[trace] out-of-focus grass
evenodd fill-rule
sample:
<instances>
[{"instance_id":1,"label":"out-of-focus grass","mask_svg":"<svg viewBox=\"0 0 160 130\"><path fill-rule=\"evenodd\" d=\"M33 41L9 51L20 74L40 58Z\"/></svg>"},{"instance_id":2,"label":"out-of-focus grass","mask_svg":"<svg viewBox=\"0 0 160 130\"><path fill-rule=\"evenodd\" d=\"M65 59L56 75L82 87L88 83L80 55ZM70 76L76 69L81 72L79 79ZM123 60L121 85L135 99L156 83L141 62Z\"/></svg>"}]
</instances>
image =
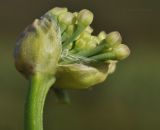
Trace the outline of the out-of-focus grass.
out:
<instances>
[{"instance_id":1,"label":"out-of-focus grass","mask_svg":"<svg viewBox=\"0 0 160 130\"><path fill-rule=\"evenodd\" d=\"M69 91L71 96L72 103L69 105L65 105L57 103L54 94L50 92L47 99L45 109L45 130L75 130L108 130L149 130L153 129L156 130L160 129L160 124L159 126L160 118L160 84L159 80L160 76L159 70L160 62L159 57L160 53L157 48L153 48L151 44L148 43L144 48L144 44L139 43L135 46L131 45L131 56L126 60L119 63L116 72L108 78L106 82L96 87L91 90L83 91ZM23 112L25 100L27 89L27 81L16 71L14 67L13 56L13 49L15 44L15 40L14 36L9 38L3 38L0 42L0 111L0 129L9 130L14 130L23 129Z\"/></svg>"}]
</instances>

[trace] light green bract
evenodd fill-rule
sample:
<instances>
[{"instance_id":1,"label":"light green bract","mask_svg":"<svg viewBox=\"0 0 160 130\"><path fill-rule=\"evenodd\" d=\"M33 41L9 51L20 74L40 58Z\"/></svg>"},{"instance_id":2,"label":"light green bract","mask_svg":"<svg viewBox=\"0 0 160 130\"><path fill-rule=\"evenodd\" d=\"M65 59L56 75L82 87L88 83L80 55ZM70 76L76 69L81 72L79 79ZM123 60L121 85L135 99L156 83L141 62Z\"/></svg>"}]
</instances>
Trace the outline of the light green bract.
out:
<instances>
[{"instance_id":1,"label":"light green bract","mask_svg":"<svg viewBox=\"0 0 160 130\"><path fill-rule=\"evenodd\" d=\"M40 18L35 20L32 24L27 27L17 40L17 44L15 50L15 63L17 70L30 80L31 84L28 101L28 104L26 108L27 112L26 130L42 130L42 120L41 115L45 97L50 87L52 86L58 98L65 99L65 94L63 93L63 89L87 89L106 80L107 76L115 71L116 65L119 61L124 59L128 57L130 53L129 48L124 44L122 44L122 39L120 33L116 31L107 34L105 31L100 32L97 36L92 34L93 30L90 25L93 20L93 13L85 8L79 12L69 12L67 8L61 8L57 7L50 10ZM42 100L41 109L36 106L36 100ZM36 114L34 112L39 114L39 119L36 120ZM43 99L34 98L34 97L39 95ZM45 84L49 86L45 89ZM38 89L37 86L41 86ZM45 93L41 92L45 91Z\"/></svg>"}]
</instances>

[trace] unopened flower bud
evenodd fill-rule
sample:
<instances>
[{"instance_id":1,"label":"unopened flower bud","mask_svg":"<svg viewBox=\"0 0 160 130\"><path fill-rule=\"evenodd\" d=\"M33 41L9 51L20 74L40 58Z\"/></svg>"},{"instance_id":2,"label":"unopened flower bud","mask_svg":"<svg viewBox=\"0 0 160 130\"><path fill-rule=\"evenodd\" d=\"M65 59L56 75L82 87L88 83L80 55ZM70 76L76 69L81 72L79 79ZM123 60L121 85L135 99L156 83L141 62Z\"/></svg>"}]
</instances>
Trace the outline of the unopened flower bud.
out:
<instances>
[{"instance_id":1,"label":"unopened flower bud","mask_svg":"<svg viewBox=\"0 0 160 130\"><path fill-rule=\"evenodd\" d=\"M93 27L92 29L89 25L85 30L87 32L91 34L93 31Z\"/></svg>"},{"instance_id":2,"label":"unopened flower bud","mask_svg":"<svg viewBox=\"0 0 160 130\"><path fill-rule=\"evenodd\" d=\"M95 45L95 46L100 42L97 36L91 36L91 39L92 43L90 43Z\"/></svg>"},{"instance_id":3,"label":"unopened flower bud","mask_svg":"<svg viewBox=\"0 0 160 130\"><path fill-rule=\"evenodd\" d=\"M63 42L69 39L72 35L74 33L75 27L74 25L69 25L65 31L62 36L62 42Z\"/></svg>"},{"instance_id":4,"label":"unopened flower bud","mask_svg":"<svg viewBox=\"0 0 160 130\"><path fill-rule=\"evenodd\" d=\"M67 34L71 36L73 33L75 29L75 26L73 25L69 25L66 31Z\"/></svg>"},{"instance_id":5,"label":"unopened flower bud","mask_svg":"<svg viewBox=\"0 0 160 130\"><path fill-rule=\"evenodd\" d=\"M29 77L33 74L37 73L41 73L45 74L52 75L54 74L58 63L61 52L62 47L61 46L61 41L60 30L56 23L53 21L49 21L44 17L39 20L40 19L36 19L30 26L28 26L19 38L15 49L15 64L17 69L27 77Z\"/></svg>"},{"instance_id":6,"label":"unopened flower bud","mask_svg":"<svg viewBox=\"0 0 160 130\"><path fill-rule=\"evenodd\" d=\"M129 46L127 46L124 44L120 44L114 48L113 51L115 54L117 59L120 60L124 59L128 57L130 53L130 51L128 47Z\"/></svg>"},{"instance_id":7,"label":"unopened flower bud","mask_svg":"<svg viewBox=\"0 0 160 130\"><path fill-rule=\"evenodd\" d=\"M92 36L90 36L92 35L87 32L83 32L80 36L78 40L77 40L75 44L75 48L73 49L77 49L81 51L87 50L85 51L90 50L96 47L97 43L99 42L97 38L98 37Z\"/></svg>"},{"instance_id":8,"label":"unopened flower bud","mask_svg":"<svg viewBox=\"0 0 160 130\"><path fill-rule=\"evenodd\" d=\"M75 18L73 14L69 12L64 12L66 13L62 13L58 18L58 21L61 29L61 33L62 33L66 30L68 26L74 24L75 22Z\"/></svg>"},{"instance_id":9,"label":"unopened flower bud","mask_svg":"<svg viewBox=\"0 0 160 130\"><path fill-rule=\"evenodd\" d=\"M93 13L88 10L84 9L81 11L80 11L77 17L77 27L75 31L71 37L67 40L65 41L63 45L63 49L65 49L68 45L69 44L76 40L77 38L87 27L88 26L92 23L93 19Z\"/></svg>"},{"instance_id":10,"label":"unopened flower bud","mask_svg":"<svg viewBox=\"0 0 160 130\"><path fill-rule=\"evenodd\" d=\"M85 31L81 33L78 39L82 39L87 40L91 39L91 34Z\"/></svg>"},{"instance_id":11,"label":"unopened flower bud","mask_svg":"<svg viewBox=\"0 0 160 130\"><path fill-rule=\"evenodd\" d=\"M69 25L74 23L75 22L74 15L73 14L69 12L67 12L60 14L60 16L58 18L59 22L62 24Z\"/></svg>"},{"instance_id":12,"label":"unopened flower bud","mask_svg":"<svg viewBox=\"0 0 160 130\"><path fill-rule=\"evenodd\" d=\"M59 15L68 11L68 10L69 9L65 8L56 7L52 9L47 12L48 13L49 13L53 15L59 16Z\"/></svg>"},{"instance_id":13,"label":"unopened flower bud","mask_svg":"<svg viewBox=\"0 0 160 130\"><path fill-rule=\"evenodd\" d=\"M74 49L79 50L83 50L86 46L86 42L82 39L80 39L76 41Z\"/></svg>"},{"instance_id":14,"label":"unopened flower bud","mask_svg":"<svg viewBox=\"0 0 160 130\"><path fill-rule=\"evenodd\" d=\"M80 11L78 15L78 24L82 24L83 26L87 26L91 24L93 20L93 13L90 11L86 9L84 9Z\"/></svg>"},{"instance_id":15,"label":"unopened flower bud","mask_svg":"<svg viewBox=\"0 0 160 130\"><path fill-rule=\"evenodd\" d=\"M101 61L116 60L121 60L127 58L129 56L130 52L129 48L125 45L124 44L120 44L116 46L110 51L105 51L107 52L103 53L90 57L93 61L93 62L96 61Z\"/></svg>"},{"instance_id":16,"label":"unopened flower bud","mask_svg":"<svg viewBox=\"0 0 160 130\"><path fill-rule=\"evenodd\" d=\"M105 39L107 35L106 32L102 31L98 34L98 39L101 41Z\"/></svg>"},{"instance_id":17,"label":"unopened flower bud","mask_svg":"<svg viewBox=\"0 0 160 130\"><path fill-rule=\"evenodd\" d=\"M78 12L74 12L73 14L77 19L78 15Z\"/></svg>"},{"instance_id":18,"label":"unopened flower bud","mask_svg":"<svg viewBox=\"0 0 160 130\"><path fill-rule=\"evenodd\" d=\"M107 44L110 44L108 45L112 47L119 44L123 41L122 40L121 36L119 32L116 31L114 32L109 33L106 37L106 40Z\"/></svg>"}]
</instances>

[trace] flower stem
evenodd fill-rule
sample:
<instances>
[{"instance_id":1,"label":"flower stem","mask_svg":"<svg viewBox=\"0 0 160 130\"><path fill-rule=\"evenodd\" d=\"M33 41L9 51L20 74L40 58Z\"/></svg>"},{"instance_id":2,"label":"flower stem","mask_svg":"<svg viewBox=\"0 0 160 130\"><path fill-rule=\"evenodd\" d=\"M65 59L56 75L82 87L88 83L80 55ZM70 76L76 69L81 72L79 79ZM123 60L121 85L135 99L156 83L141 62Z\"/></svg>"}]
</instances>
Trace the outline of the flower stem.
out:
<instances>
[{"instance_id":1,"label":"flower stem","mask_svg":"<svg viewBox=\"0 0 160 130\"><path fill-rule=\"evenodd\" d=\"M25 108L25 130L43 130L43 109L46 97L48 92L50 88L53 84L55 82L55 78L52 77L52 78L38 74L37 74L33 76L32 76L30 80L29 91L28 90L27 100Z\"/></svg>"},{"instance_id":2,"label":"flower stem","mask_svg":"<svg viewBox=\"0 0 160 130\"><path fill-rule=\"evenodd\" d=\"M112 52L105 52L107 53L103 53L95 56L90 57L91 61L102 61L113 60L117 60L115 54Z\"/></svg>"},{"instance_id":3,"label":"flower stem","mask_svg":"<svg viewBox=\"0 0 160 130\"><path fill-rule=\"evenodd\" d=\"M64 49L71 43L79 36L81 32L83 32L86 27L81 25L77 26L77 29L76 30L68 40L63 43L63 49Z\"/></svg>"},{"instance_id":4,"label":"flower stem","mask_svg":"<svg viewBox=\"0 0 160 130\"><path fill-rule=\"evenodd\" d=\"M75 54L77 55L84 56L84 57L88 57L93 56L99 53L105 49L108 48L107 44L103 42L96 47L92 49L88 50L83 50Z\"/></svg>"}]
</instances>

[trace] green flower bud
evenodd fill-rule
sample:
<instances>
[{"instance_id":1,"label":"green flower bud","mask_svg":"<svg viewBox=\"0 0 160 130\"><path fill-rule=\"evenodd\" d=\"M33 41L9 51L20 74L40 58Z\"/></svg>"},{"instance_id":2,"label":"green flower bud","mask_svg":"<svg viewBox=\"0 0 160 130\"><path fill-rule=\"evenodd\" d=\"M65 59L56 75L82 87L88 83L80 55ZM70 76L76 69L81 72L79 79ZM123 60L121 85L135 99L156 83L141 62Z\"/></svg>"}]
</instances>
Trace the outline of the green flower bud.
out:
<instances>
[{"instance_id":1,"label":"green flower bud","mask_svg":"<svg viewBox=\"0 0 160 130\"><path fill-rule=\"evenodd\" d=\"M102 31L98 34L98 39L101 41L105 39L107 35L106 32Z\"/></svg>"},{"instance_id":2,"label":"green flower bud","mask_svg":"<svg viewBox=\"0 0 160 130\"><path fill-rule=\"evenodd\" d=\"M93 13L90 11L86 9L84 9L80 11L78 15L78 24L80 24L84 26L87 26L91 24L93 20Z\"/></svg>"},{"instance_id":3,"label":"green flower bud","mask_svg":"<svg viewBox=\"0 0 160 130\"><path fill-rule=\"evenodd\" d=\"M94 36L92 36L91 39L92 43L90 44L94 44L95 48L97 44L98 45L100 41L99 41L98 37Z\"/></svg>"},{"instance_id":4,"label":"green flower bud","mask_svg":"<svg viewBox=\"0 0 160 130\"><path fill-rule=\"evenodd\" d=\"M74 12L73 15L76 17L78 17L78 12Z\"/></svg>"},{"instance_id":5,"label":"green flower bud","mask_svg":"<svg viewBox=\"0 0 160 130\"><path fill-rule=\"evenodd\" d=\"M119 32L115 31L116 32L112 32L107 35L105 41L106 39L107 45L108 43L110 47L112 47L121 43L122 41L122 40L121 36Z\"/></svg>"},{"instance_id":6,"label":"green flower bud","mask_svg":"<svg viewBox=\"0 0 160 130\"><path fill-rule=\"evenodd\" d=\"M81 39L80 39L76 41L74 49L78 50L82 50L82 49L86 48L86 44L85 40Z\"/></svg>"},{"instance_id":7,"label":"green flower bud","mask_svg":"<svg viewBox=\"0 0 160 130\"><path fill-rule=\"evenodd\" d=\"M81 50L79 51L87 50L85 51L95 48L98 42L99 42L97 38L98 37L92 36L91 35L91 34L87 32L83 32L78 39L75 44L75 45L74 49Z\"/></svg>"},{"instance_id":8,"label":"green flower bud","mask_svg":"<svg viewBox=\"0 0 160 130\"><path fill-rule=\"evenodd\" d=\"M66 32L70 37L72 35L75 29L75 26L73 25L69 25L66 31Z\"/></svg>"},{"instance_id":9,"label":"green flower bud","mask_svg":"<svg viewBox=\"0 0 160 130\"><path fill-rule=\"evenodd\" d=\"M93 20L93 13L88 10L84 9L85 10L80 11L77 17L77 27L75 31L71 37L63 43L63 49L65 49L68 45L69 44L75 41L80 34L88 27L86 26L89 26Z\"/></svg>"},{"instance_id":10,"label":"green flower bud","mask_svg":"<svg viewBox=\"0 0 160 130\"><path fill-rule=\"evenodd\" d=\"M82 32L78 38L78 40L81 39L87 40L87 41L91 39L91 34L85 31L83 32Z\"/></svg>"},{"instance_id":11,"label":"green flower bud","mask_svg":"<svg viewBox=\"0 0 160 130\"><path fill-rule=\"evenodd\" d=\"M74 19L74 15L73 14L69 12L64 12L66 13L62 13L58 18L59 22L67 25L73 24L75 20Z\"/></svg>"},{"instance_id":12,"label":"green flower bud","mask_svg":"<svg viewBox=\"0 0 160 130\"><path fill-rule=\"evenodd\" d=\"M19 38L15 49L15 63L17 70L24 74L27 78L36 73L38 73L51 75L55 74L55 72L60 56L62 47L61 46L61 41L60 30L56 23L53 20L51 21L44 17L40 18L42 19L37 19L29 26L28 26Z\"/></svg>"},{"instance_id":13,"label":"green flower bud","mask_svg":"<svg viewBox=\"0 0 160 130\"><path fill-rule=\"evenodd\" d=\"M124 44L120 44L116 46L112 49L112 50L107 52L98 54L94 56L90 57L90 60L91 58L93 62L103 61L114 60L121 60L127 58L129 56L130 52L129 48L125 45Z\"/></svg>"},{"instance_id":14,"label":"green flower bud","mask_svg":"<svg viewBox=\"0 0 160 130\"><path fill-rule=\"evenodd\" d=\"M64 12L66 13L62 13L58 18L59 23L61 27L61 31L63 34L63 32L67 27L68 26L75 23L75 18L73 14L69 12Z\"/></svg>"},{"instance_id":15,"label":"green flower bud","mask_svg":"<svg viewBox=\"0 0 160 130\"><path fill-rule=\"evenodd\" d=\"M69 25L65 31L62 36L62 42L63 42L69 39L72 35L74 33L75 27L74 25Z\"/></svg>"},{"instance_id":16,"label":"green flower bud","mask_svg":"<svg viewBox=\"0 0 160 130\"><path fill-rule=\"evenodd\" d=\"M109 67L107 63L101 63L103 64L99 64L93 67L94 66L89 66L81 64L73 64L63 65L59 66L56 75L57 79L55 85L61 88L70 89L84 89L92 87L92 86L102 82L105 80L108 75Z\"/></svg>"},{"instance_id":17,"label":"green flower bud","mask_svg":"<svg viewBox=\"0 0 160 130\"><path fill-rule=\"evenodd\" d=\"M68 11L68 10L69 9L65 8L56 7L52 9L47 12L46 14L49 13L56 16L60 16L59 15L64 13Z\"/></svg>"},{"instance_id":18,"label":"green flower bud","mask_svg":"<svg viewBox=\"0 0 160 130\"><path fill-rule=\"evenodd\" d=\"M127 46L124 44L119 44L119 45L114 48L113 47L113 51L115 54L117 59L120 60L124 59L128 57L130 53L130 51L128 47L129 46Z\"/></svg>"},{"instance_id":19,"label":"green flower bud","mask_svg":"<svg viewBox=\"0 0 160 130\"><path fill-rule=\"evenodd\" d=\"M93 32L93 28L90 27L90 26L86 26L88 27L84 30L87 32L91 34Z\"/></svg>"},{"instance_id":20,"label":"green flower bud","mask_svg":"<svg viewBox=\"0 0 160 130\"><path fill-rule=\"evenodd\" d=\"M92 37L88 40L90 41L87 41L87 45L88 49L84 49L77 53L77 55L83 56L86 57L90 57L101 53L108 47L105 41L103 40L101 43L100 40L99 41L98 37L94 36L90 36Z\"/></svg>"}]
</instances>

